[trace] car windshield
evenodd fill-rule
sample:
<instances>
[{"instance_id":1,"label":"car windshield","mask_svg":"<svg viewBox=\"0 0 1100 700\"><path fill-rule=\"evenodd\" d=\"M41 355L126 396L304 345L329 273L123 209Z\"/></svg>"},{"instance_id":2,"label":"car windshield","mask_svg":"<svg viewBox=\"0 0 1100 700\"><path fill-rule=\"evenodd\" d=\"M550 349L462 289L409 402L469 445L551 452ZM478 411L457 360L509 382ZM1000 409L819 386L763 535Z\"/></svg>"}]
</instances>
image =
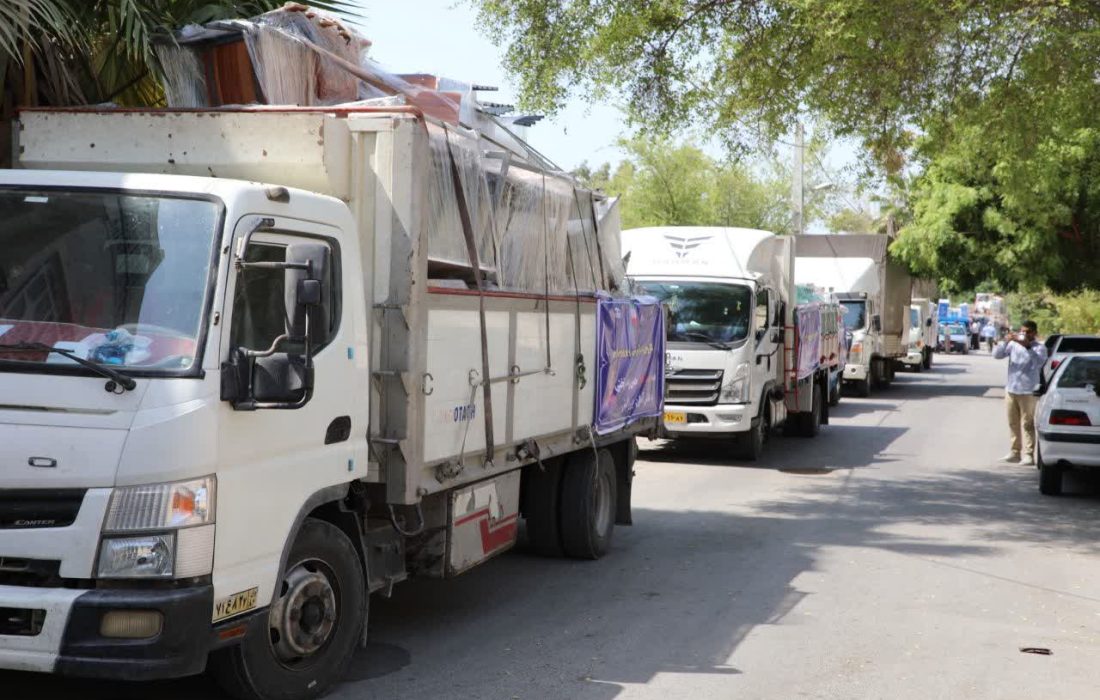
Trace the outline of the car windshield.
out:
<instances>
[{"instance_id":1,"label":"car windshield","mask_svg":"<svg viewBox=\"0 0 1100 700\"><path fill-rule=\"evenodd\" d=\"M1062 371L1057 384L1061 388L1085 388L1089 386L1096 387L1100 386L1100 358L1090 357L1073 357L1068 360L1066 366Z\"/></svg>"},{"instance_id":2,"label":"car windshield","mask_svg":"<svg viewBox=\"0 0 1100 700\"><path fill-rule=\"evenodd\" d=\"M9 346L36 343L73 352L82 358L124 369L177 372L193 369L199 354L200 331L210 286L211 268L220 211L219 204L202 200L84 190L42 191L0 189L0 344L9 348L0 355L0 368L76 364L72 359L42 350L14 350Z\"/></svg>"},{"instance_id":3,"label":"car windshield","mask_svg":"<svg viewBox=\"0 0 1100 700\"><path fill-rule=\"evenodd\" d=\"M961 325L951 325L947 327L947 333L950 335L963 335L967 333L967 331L965 327Z\"/></svg>"},{"instance_id":4,"label":"car windshield","mask_svg":"<svg viewBox=\"0 0 1100 700\"><path fill-rule=\"evenodd\" d=\"M1100 337L1063 337L1057 348L1058 353L1100 352Z\"/></svg>"},{"instance_id":5,"label":"car windshield","mask_svg":"<svg viewBox=\"0 0 1100 700\"><path fill-rule=\"evenodd\" d=\"M668 336L670 340L694 342L703 342L707 339L724 343L736 342L744 339L748 336L752 307L752 291L745 285L708 282L669 281L643 281L639 283L642 293L654 296L667 305L669 311Z\"/></svg>"},{"instance_id":6,"label":"car windshield","mask_svg":"<svg viewBox=\"0 0 1100 700\"><path fill-rule=\"evenodd\" d=\"M839 301L842 309L844 324L845 328L849 331L854 331L863 329L866 325L865 311L866 307L866 302L862 301Z\"/></svg>"}]
</instances>

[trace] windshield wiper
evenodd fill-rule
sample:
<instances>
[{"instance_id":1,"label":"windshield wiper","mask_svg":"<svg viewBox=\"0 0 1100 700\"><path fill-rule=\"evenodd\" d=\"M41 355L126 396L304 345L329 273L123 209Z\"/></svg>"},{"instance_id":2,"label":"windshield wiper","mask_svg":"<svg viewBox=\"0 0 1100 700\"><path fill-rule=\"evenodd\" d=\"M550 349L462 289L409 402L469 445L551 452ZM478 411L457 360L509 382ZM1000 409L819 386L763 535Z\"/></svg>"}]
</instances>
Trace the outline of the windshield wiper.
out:
<instances>
[{"instance_id":1,"label":"windshield wiper","mask_svg":"<svg viewBox=\"0 0 1100 700\"><path fill-rule=\"evenodd\" d=\"M686 331L682 332L676 332L675 335L687 338L693 338L704 342L713 347L724 350L728 350L732 347L728 344L718 340L707 334L693 331Z\"/></svg>"},{"instance_id":2,"label":"windshield wiper","mask_svg":"<svg viewBox=\"0 0 1100 700\"><path fill-rule=\"evenodd\" d=\"M48 353L54 353L64 356L114 382L125 390L132 390L136 387L136 383L133 379L102 364L84 358L69 350L54 347L44 343L32 342L21 342L23 343L0 344L0 352L35 351L44 351Z\"/></svg>"}]
</instances>

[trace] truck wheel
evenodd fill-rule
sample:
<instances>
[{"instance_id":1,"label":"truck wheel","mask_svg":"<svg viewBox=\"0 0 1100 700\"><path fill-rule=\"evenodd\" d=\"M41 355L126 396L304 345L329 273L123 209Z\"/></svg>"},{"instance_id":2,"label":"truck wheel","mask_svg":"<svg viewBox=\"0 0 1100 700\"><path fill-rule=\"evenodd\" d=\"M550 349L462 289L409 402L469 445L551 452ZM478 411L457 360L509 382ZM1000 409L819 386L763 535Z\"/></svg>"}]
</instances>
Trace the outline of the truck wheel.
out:
<instances>
[{"instance_id":1,"label":"truck wheel","mask_svg":"<svg viewBox=\"0 0 1100 700\"><path fill-rule=\"evenodd\" d=\"M923 357L922 360L917 362L917 363L912 365L912 372L920 374L923 369Z\"/></svg>"},{"instance_id":2,"label":"truck wheel","mask_svg":"<svg viewBox=\"0 0 1100 700\"><path fill-rule=\"evenodd\" d=\"M801 437L814 437L819 433L823 408L823 397L819 386L814 386L811 404L811 409L808 413L798 414L797 435Z\"/></svg>"},{"instance_id":3,"label":"truck wheel","mask_svg":"<svg viewBox=\"0 0 1100 700\"><path fill-rule=\"evenodd\" d=\"M830 392L829 403L830 406L838 406L841 400L842 388L843 380L838 379L834 389Z\"/></svg>"},{"instance_id":4,"label":"truck wheel","mask_svg":"<svg viewBox=\"0 0 1100 700\"><path fill-rule=\"evenodd\" d=\"M872 378L867 375L864 379L857 382L855 384L856 395L861 398L867 398L871 396L872 382Z\"/></svg>"},{"instance_id":5,"label":"truck wheel","mask_svg":"<svg viewBox=\"0 0 1100 700\"><path fill-rule=\"evenodd\" d=\"M562 459L552 459L545 461L541 467L537 464L528 466L524 471L523 478L524 511L526 535L529 546L534 552L543 556L561 557L562 553L561 536L559 525L559 509L562 475Z\"/></svg>"},{"instance_id":6,"label":"truck wheel","mask_svg":"<svg viewBox=\"0 0 1100 700\"><path fill-rule=\"evenodd\" d=\"M770 412L768 408L764 407L759 418L749 431L738 437L734 452L736 458L747 461L757 461L762 455L766 438L770 430Z\"/></svg>"},{"instance_id":7,"label":"truck wheel","mask_svg":"<svg viewBox=\"0 0 1100 700\"><path fill-rule=\"evenodd\" d=\"M304 700L321 696L342 679L361 635L368 603L368 596L359 558L351 541L338 527L324 521L307 517L291 548L277 598L268 610L266 633L248 635L239 645L217 652L211 659L211 670L220 686L232 696L245 700Z\"/></svg>"},{"instance_id":8,"label":"truck wheel","mask_svg":"<svg viewBox=\"0 0 1100 700\"><path fill-rule=\"evenodd\" d=\"M922 362L923 368L927 370L931 369L933 360L933 354L930 350L925 349Z\"/></svg>"},{"instance_id":9,"label":"truck wheel","mask_svg":"<svg viewBox=\"0 0 1100 700\"><path fill-rule=\"evenodd\" d=\"M577 558L598 559L608 551L614 527L617 491L614 459L608 450L602 448L595 454L589 449L581 449L568 457L562 476L560 526L562 547L566 555Z\"/></svg>"},{"instance_id":10,"label":"truck wheel","mask_svg":"<svg viewBox=\"0 0 1100 700\"><path fill-rule=\"evenodd\" d=\"M1042 495L1055 496L1061 495L1062 491L1063 473L1062 468L1055 464L1044 463L1040 461L1039 466L1039 489Z\"/></svg>"}]
</instances>

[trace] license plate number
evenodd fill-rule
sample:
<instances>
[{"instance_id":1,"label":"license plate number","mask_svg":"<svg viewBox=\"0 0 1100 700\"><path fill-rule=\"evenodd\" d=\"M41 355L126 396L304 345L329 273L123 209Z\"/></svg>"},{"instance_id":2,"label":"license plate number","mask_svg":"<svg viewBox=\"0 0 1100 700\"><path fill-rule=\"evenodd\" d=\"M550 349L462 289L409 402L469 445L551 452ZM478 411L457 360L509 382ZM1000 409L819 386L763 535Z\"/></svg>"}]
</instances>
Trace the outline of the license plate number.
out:
<instances>
[{"instance_id":1,"label":"license plate number","mask_svg":"<svg viewBox=\"0 0 1100 700\"><path fill-rule=\"evenodd\" d=\"M686 412L672 412L666 411L664 414L664 419L666 423L673 424L686 424L687 421Z\"/></svg>"}]
</instances>

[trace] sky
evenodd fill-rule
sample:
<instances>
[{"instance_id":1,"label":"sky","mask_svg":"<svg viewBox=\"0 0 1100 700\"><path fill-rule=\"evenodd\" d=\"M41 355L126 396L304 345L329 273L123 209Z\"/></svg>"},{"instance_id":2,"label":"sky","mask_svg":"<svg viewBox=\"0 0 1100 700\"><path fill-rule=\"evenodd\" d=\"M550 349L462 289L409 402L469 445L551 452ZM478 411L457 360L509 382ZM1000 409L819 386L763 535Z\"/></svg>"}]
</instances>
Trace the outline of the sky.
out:
<instances>
[{"instance_id":1,"label":"sky","mask_svg":"<svg viewBox=\"0 0 1100 700\"><path fill-rule=\"evenodd\" d=\"M514 104L517 92L516 86L508 80L502 66L503 48L498 48L477 26L477 14L470 3L460 0L415 0L404 2L389 0L357 0L366 13L362 33L374 43L369 54L386 68L401 73L423 72L500 88L498 93L479 93L482 100ZM567 171L585 162L594 165L622 160L622 152L614 145L624 132L622 115L614 107L604 104L587 105L582 99L574 99L552 119L545 119L531 128L528 139L534 147Z\"/></svg>"}]
</instances>

